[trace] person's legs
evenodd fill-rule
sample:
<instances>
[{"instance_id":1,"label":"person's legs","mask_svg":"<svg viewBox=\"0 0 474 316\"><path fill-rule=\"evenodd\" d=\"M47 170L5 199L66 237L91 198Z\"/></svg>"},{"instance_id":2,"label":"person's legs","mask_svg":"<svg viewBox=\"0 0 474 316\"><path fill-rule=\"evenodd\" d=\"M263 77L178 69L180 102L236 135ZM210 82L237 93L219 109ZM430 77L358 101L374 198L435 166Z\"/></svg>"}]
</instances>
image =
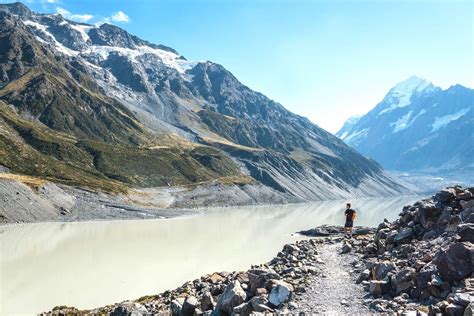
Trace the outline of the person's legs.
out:
<instances>
[{"instance_id":1,"label":"person's legs","mask_svg":"<svg viewBox=\"0 0 474 316\"><path fill-rule=\"evenodd\" d=\"M353 227L351 227L353 226L349 227L348 231L349 229L349 237L352 237L352 233Z\"/></svg>"},{"instance_id":2,"label":"person's legs","mask_svg":"<svg viewBox=\"0 0 474 316\"><path fill-rule=\"evenodd\" d=\"M344 229L344 237L348 237L349 235L349 229L345 224Z\"/></svg>"}]
</instances>

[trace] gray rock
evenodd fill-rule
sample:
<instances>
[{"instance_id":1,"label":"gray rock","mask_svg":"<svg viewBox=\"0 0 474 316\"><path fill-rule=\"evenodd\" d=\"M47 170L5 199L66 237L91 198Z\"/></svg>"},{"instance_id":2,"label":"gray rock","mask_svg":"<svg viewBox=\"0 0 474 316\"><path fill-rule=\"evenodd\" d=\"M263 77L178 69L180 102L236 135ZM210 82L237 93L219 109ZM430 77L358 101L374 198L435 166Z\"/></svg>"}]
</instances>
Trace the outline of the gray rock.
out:
<instances>
[{"instance_id":1,"label":"gray rock","mask_svg":"<svg viewBox=\"0 0 474 316\"><path fill-rule=\"evenodd\" d=\"M225 289L222 295L219 299L217 303L216 310L229 314L231 314L234 308L234 307L238 306L244 302L247 296L247 295L240 285L240 281L232 281Z\"/></svg>"},{"instance_id":2,"label":"gray rock","mask_svg":"<svg viewBox=\"0 0 474 316\"><path fill-rule=\"evenodd\" d=\"M424 265L418 273L416 277L416 284L418 288L422 289L426 287L427 283L431 281L433 275L437 274L438 272L437 266L431 263Z\"/></svg>"},{"instance_id":3,"label":"gray rock","mask_svg":"<svg viewBox=\"0 0 474 316\"><path fill-rule=\"evenodd\" d=\"M461 306L454 304L449 304L445 309L446 315L449 316L463 316L464 310L465 309Z\"/></svg>"},{"instance_id":4,"label":"gray rock","mask_svg":"<svg viewBox=\"0 0 474 316\"><path fill-rule=\"evenodd\" d=\"M377 296L385 294L389 292L390 290L390 283L389 285L388 281L380 280L371 280L369 286L369 291L372 295Z\"/></svg>"},{"instance_id":5,"label":"gray rock","mask_svg":"<svg viewBox=\"0 0 474 316\"><path fill-rule=\"evenodd\" d=\"M439 275L438 274L434 274L433 276L432 274L431 284L435 285L433 286L438 286L438 287L443 285L444 282L443 281Z\"/></svg>"},{"instance_id":6,"label":"gray rock","mask_svg":"<svg viewBox=\"0 0 474 316\"><path fill-rule=\"evenodd\" d=\"M274 286L270 292L269 297L269 301L273 306L278 307L282 304L286 302L291 298L293 291L293 286L283 281L276 281Z\"/></svg>"},{"instance_id":7,"label":"gray rock","mask_svg":"<svg viewBox=\"0 0 474 316\"><path fill-rule=\"evenodd\" d=\"M445 188L447 189L443 189L437 193L435 195L433 198L434 201L444 203L452 199L456 196L455 190L452 188Z\"/></svg>"},{"instance_id":8,"label":"gray rock","mask_svg":"<svg viewBox=\"0 0 474 316\"><path fill-rule=\"evenodd\" d=\"M373 277L377 280L381 280L391 271L396 270L396 264L390 261L384 261L382 262L377 264L373 267L372 272Z\"/></svg>"},{"instance_id":9,"label":"gray rock","mask_svg":"<svg viewBox=\"0 0 474 316\"><path fill-rule=\"evenodd\" d=\"M233 308L233 315L248 316L254 313L253 308L251 304L249 303L243 303ZM212 314L215 315L219 315L217 314Z\"/></svg>"},{"instance_id":10,"label":"gray rock","mask_svg":"<svg viewBox=\"0 0 474 316\"><path fill-rule=\"evenodd\" d=\"M173 316L177 316L181 315L182 310L185 299L181 297L174 300L170 303L170 306L171 312Z\"/></svg>"},{"instance_id":11,"label":"gray rock","mask_svg":"<svg viewBox=\"0 0 474 316\"><path fill-rule=\"evenodd\" d=\"M358 284L359 284L363 281L369 280L370 276L371 273L369 269L365 269L360 273L356 282Z\"/></svg>"},{"instance_id":12,"label":"gray rock","mask_svg":"<svg viewBox=\"0 0 474 316\"><path fill-rule=\"evenodd\" d=\"M342 246L341 251L341 253L344 254L348 253L352 250L352 246L348 243L346 243Z\"/></svg>"},{"instance_id":13,"label":"gray rock","mask_svg":"<svg viewBox=\"0 0 474 316\"><path fill-rule=\"evenodd\" d=\"M474 269L474 244L467 242L452 243L447 250L442 250L433 261L435 263L440 275L442 279L448 282L455 282L460 281L473 273Z\"/></svg>"},{"instance_id":14,"label":"gray rock","mask_svg":"<svg viewBox=\"0 0 474 316\"><path fill-rule=\"evenodd\" d=\"M268 299L266 297L260 296L254 296L248 303L252 305L252 309L257 312L266 312L271 311L271 308L266 305L268 303Z\"/></svg>"},{"instance_id":15,"label":"gray rock","mask_svg":"<svg viewBox=\"0 0 474 316\"><path fill-rule=\"evenodd\" d=\"M474 302L470 302L468 306L466 307L464 311L463 316L473 316L474 314Z\"/></svg>"},{"instance_id":16,"label":"gray rock","mask_svg":"<svg viewBox=\"0 0 474 316\"><path fill-rule=\"evenodd\" d=\"M458 228L459 225L463 222L461 216L459 215L453 215L455 216L451 216L445 228L445 231L452 232L456 232Z\"/></svg>"},{"instance_id":17,"label":"gray rock","mask_svg":"<svg viewBox=\"0 0 474 316\"><path fill-rule=\"evenodd\" d=\"M214 308L215 304L213 297L210 292L205 292L201 298L201 310L204 311L212 310Z\"/></svg>"},{"instance_id":18,"label":"gray rock","mask_svg":"<svg viewBox=\"0 0 474 316\"><path fill-rule=\"evenodd\" d=\"M182 306L181 314L184 316L190 316L194 315L194 313L199 303L195 296L188 296L185 300Z\"/></svg>"},{"instance_id":19,"label":"gray rock","mask_svg":"<svg viewBox=\"0 0 474 316\"><path fill-rule=\"evenodd\" d=\"M407 243L411 241L413 239L414 235L413 229L409 227L403 227L399 232L394 238L394 241L399 244Z\"/></svg>"},{"instance_id":20,"label":"gray rock","mask_svg":"<svg viewBox=\"0 0 474 316\"><path fill-rule=\"evenodd\" d=\"M453 303L461 306L466 307L472 302L474 302L474 295L472 296L467 293L455 293L452 298L453 299Z\"/></svg>"},{"instance_id":21,"label":"gray rock","mask_svg":"<svg viewBox=\"0 0 474 316\"><path fill-rule=\"evenodd\" d=\"M415 285L416 271L415 269L411 268L405 268L397 273L395 277L396 287L396 291L397 295L403 292L407 292L410 289Z\"/></svg>"},{"instance_id":22,"label":"gray rock","mask_svg":"<svg viewBox=\"0 0 474 316\"><path fill-rule=\"evenodd\" d=\"M458 236L459 234L460 240L461 241L468 241L472 243L474 243L474 224L470 223L466 224L463 224L458 226L457 231Z\"/></svg>"}]
</instances>

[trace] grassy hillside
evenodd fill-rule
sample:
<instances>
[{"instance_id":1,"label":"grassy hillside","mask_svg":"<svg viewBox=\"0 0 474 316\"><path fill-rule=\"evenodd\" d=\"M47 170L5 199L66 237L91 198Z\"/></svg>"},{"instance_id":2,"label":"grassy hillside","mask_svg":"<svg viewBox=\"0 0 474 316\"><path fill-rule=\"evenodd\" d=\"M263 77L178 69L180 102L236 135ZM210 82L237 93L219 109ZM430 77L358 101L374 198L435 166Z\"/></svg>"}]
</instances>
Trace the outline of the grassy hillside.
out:
<instances>
[{"instance_id":1,"label":"grassy hillside","mask_svg":"<svg viewBox=\"0 0 474 316\"><path fill-rule=\"evenodd\" d=\"M17 113L4 103L0 101L0 164L8 168L13 172L24 174L73 185L85 186L108 191L123 192L129 187L140 187L178 185L183 185L229 177L235 177L240 175L239 167L219 150L210 147L200 146L153 146L149 148L119 144L113 145L98 141L85 139L79 139L68 134L54 131L40 123L21 118Z\"/></svg>"}]
</instances>

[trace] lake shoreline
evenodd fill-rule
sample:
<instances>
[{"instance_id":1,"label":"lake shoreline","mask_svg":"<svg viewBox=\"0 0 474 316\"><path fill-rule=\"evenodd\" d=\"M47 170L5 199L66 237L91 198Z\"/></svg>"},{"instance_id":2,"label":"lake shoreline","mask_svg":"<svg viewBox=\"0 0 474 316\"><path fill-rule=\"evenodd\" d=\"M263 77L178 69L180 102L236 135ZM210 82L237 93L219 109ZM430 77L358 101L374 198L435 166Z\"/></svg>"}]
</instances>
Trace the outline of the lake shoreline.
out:
<instances>
[{"instance_id":1,"label":"lake shoreline","mask_svg":"<svg viewBox=\"0 0 474 316\"><path fill-rule=\"evenodd\" d=\"M0 242L2 249L0 268L3 278L1 287L6 302L0 314L8 314L21 312L32 314L50 309L61 304L87 309L142 296L148 293L158 293L178 287L185 282L215 271L247 270L252 264L268 262L286 245L302 238L293 233L326 223L334 225L341 224L345 200L286 205L227 207L207 210L200 215L149 221L126 220L79 222L56 222L0 227ZM380 198L352 199L353 206L359 211L357 224L368 226L376 225L386 217L393 220L403 205L412 204L419 197L399 197L395 198ZM28 306L21 306L25 299L29 302ZM90 284L95 284L94 288L90 288Z\"/></svg>"},{"instance_id":2,"label":"lake shoreline","mask_svg":"<svg viewBox=\"0 0 474 316\"><path fill-rule=\"evenodd\" d=\"M327 201L370 198L381 198L413 195L361 196L330 197L326 199L307 201L280 192L276 192L263 185L246 185L242 186L217 184L208 186L197 186L192 189L181 187L138 189L132 190L127 194L111 194L103 192L96 192L85 189L56 184L48 182L39 187L32 188L25 184L18 181L8 180L0 180L0 191L3 201L0 207L0 225L21 223L60 222L73 222L113 220L161 219L192 215L210 208L220 208L246 206L286 205Z\"/></svg>"},{"instance_id":3,"label":"lake shoreline","mask_svg":"<svg viewBox=\"0 0 474 316\"><path fill-rule=\"evenodd\" d=\"M300 236L306 236L311 238L285 244L275 257L265 264L253 265L247 271L215 272L185 283L181 287L158 294L88 310L79 310L73 307L59 306L41 315L86 314L168 314L181 316L268 313L288 314L301 313L392 313L414 312L424 314L442 313L452 315L469 315L474 309L474 188L453 187L442 190L432 197L404 207L398 218L393 221L384 220L377 228L355 227L353 238L344 238L343 227L326 225L299 232Z\"/></svg>"}]
</instances>

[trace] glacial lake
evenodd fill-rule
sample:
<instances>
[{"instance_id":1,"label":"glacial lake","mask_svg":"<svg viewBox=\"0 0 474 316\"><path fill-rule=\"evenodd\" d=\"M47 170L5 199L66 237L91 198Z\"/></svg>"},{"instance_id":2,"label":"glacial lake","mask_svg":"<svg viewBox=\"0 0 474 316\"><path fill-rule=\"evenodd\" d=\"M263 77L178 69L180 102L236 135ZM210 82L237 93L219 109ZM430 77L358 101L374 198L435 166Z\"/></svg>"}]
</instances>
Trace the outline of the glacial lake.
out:
<instances>
[{"instance_id":1,"label":"glacial lake","mask_svg":"<svg viewBox=\"0 0 474 316\"><path fill-rule=\"evenodd\" d=\"M250 265L267 262L275 256L285 243L292 242L302 237L291 235L298 231L324 224L343 224L345 201L326 201L314 203L270 206L215 208L208 209L197 215L170 219L88 222L70 223L48 223L0 226L0 315L34 314L52 309L56 305L74 306L81 309L91 308L157 293L180 286L185 282L215 271L231 271L248 269ZM390 198L373 198L352 200L353 207L358 211L355 225L376 226L385 218L392 220L397 217L403 206L419 200L418 196L402 196Z\"/></svg>"}]
</instances>

